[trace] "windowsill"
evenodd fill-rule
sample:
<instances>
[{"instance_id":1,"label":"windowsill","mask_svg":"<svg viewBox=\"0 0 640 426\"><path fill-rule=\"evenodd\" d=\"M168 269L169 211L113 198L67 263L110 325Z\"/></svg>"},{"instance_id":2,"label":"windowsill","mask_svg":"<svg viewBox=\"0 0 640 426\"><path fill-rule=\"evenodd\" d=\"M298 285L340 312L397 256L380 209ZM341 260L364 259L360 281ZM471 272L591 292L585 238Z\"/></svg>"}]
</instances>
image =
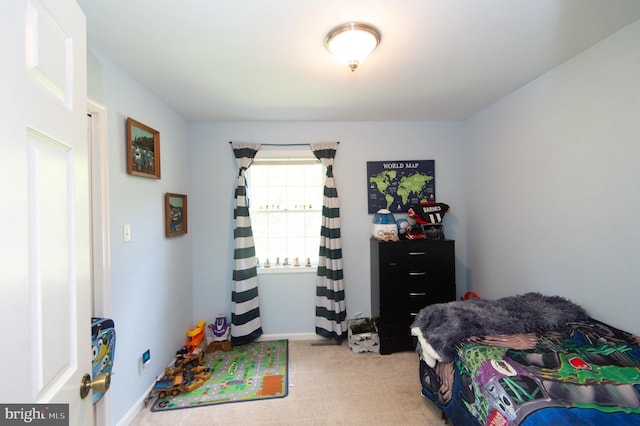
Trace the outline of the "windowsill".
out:
<instances>
[{"instance_id":1,"label":"windowsill","mask_svg":"<svg viewBox=\"0 0 640 426\"><path fill-rule=\"evenodd\" d=\"M305 209L289 209L285 208L283 209L279 209L273 208L275 209L265 209L251 210L251 215L256 214L264 214L287 213L299 213L303 212L312 213L320 213L323 211L320 209L313 209L309 208Z\"/></svg>"},{"instance_id":2,"label":"windowsill","mask_svg":"<svg viewBox=\"0 0 640 426\"><path fill-rule=\"evenodd\" d=\"M272 266L267 268L263 267L258 267L257 270L258 275L265 274L279 274L302 273L317 273L317 266L305 267L307 266L301 266L297 267L293 266Z\"/></svg>"}]
</instances>

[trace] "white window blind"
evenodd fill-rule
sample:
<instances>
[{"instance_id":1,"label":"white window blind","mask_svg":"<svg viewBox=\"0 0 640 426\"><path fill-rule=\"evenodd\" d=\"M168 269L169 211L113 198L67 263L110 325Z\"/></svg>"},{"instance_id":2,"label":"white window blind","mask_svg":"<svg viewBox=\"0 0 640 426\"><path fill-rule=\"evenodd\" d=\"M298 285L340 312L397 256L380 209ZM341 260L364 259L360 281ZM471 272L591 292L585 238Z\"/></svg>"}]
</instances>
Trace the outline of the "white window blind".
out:
<instances>
[{"instance_id":1,"label":"white window blind","mask_svg":"<svg viewBox=\"0 0 640 426\"><path fill-rule=\"evenodd\" d=\"M317 266L324 180L324 172L323 167L310 150L290 151L264 149L259 152L248 170L249 205L254 239L259 266L264 268L268 265L272 268L296 268L296 258L301 269L309 262L313 266Z\"/></svg>"}]
</instances>

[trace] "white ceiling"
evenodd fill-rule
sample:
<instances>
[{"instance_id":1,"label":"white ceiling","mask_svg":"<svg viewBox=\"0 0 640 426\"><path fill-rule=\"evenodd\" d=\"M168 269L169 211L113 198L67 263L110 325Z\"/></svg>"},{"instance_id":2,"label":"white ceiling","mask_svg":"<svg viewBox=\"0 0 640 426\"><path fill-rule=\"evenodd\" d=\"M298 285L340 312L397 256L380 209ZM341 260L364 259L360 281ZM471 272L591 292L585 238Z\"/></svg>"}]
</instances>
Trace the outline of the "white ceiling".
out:
<instances>
[{"instance_id":1,"label":"white ceiling","mask_svg":"<svg viewBox=\"0 0 640 426\"><path fill-rule=\"evenodd\" d=\"M455 120L464 119L632 22L640 18L639 0L198 0L77 0L87 16L89 45L123 69L190 121L348 121ZM376 26L382 33L381 44L353 74L324 48L324 37L333 27L349 21L362 21Z\"/></svg>"}]
</instances>

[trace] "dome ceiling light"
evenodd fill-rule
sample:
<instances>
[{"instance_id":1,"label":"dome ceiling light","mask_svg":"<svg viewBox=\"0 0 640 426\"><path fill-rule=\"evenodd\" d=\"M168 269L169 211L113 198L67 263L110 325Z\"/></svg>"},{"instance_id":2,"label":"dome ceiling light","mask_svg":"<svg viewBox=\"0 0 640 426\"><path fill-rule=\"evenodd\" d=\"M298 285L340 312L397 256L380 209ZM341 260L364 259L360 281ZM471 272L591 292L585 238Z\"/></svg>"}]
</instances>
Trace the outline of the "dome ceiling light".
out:
<instances>
[{"instance_id":1,"label":"dome ceiling light","mask_svg":"<svg viewBox=\"0 0 640 426\"><path fill-rule=\"evenodd\" d=\"M325 45L328 50L337 57L340 62L350 68L352 72L361 64L378 45L381 39L380 32L374 27L366 23L354 22L350 22L339 26L330 31L325 38Z\"/></svg>"}]
</instances>

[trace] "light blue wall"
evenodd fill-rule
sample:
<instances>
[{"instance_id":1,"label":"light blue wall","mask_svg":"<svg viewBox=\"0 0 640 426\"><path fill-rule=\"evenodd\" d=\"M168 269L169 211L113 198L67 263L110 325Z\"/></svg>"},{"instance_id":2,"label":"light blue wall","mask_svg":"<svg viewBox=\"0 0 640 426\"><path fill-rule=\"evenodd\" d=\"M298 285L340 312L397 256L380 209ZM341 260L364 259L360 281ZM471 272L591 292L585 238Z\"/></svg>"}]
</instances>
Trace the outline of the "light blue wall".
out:
<instances>
[{"instance_id":1,"label":"light blue wall","mask_svg":"<svg viewBox=\"0 0 640 426\"><path fill-rule=\"evenodd\" d=\"M191 220L193 235L194 319L210 319L218 312L229 314L232 266L233 193L237 172L229 141L268 143L299 143L340 141L334 167L334 173L341 202L342 235L347 315L352 316L358 312L370 314L370 284L369 239L372 216L367 213L367 192L366 161L386 160L434 159L436 166L436 192L438 200L450 204L452 211L445 219L447 237L457 241L458 294L466 292L465 203L462 127L460 123L366 122L300 122L278 123L254 122L250 123L198 123L191 126L192 201ZM315 333L314 275L296 273L294 277L273 275L259 277L264 334L299 333Z\"/></svg>"},{"instance_id":2,"label":"light blue wall","mask_svg":"<svg viewBox=\"0 0 640 426\"><path fill-rule=\"evenodd\" d=\"M334 170L341 199L347 314L370 313L368 239L371 216L366 213L366 162L375 160L436 159L437 197L453 207L446 219L446 235L456 240L458 296L470 288L489 298L531 291L563 295L585 306L591 315L640 335L635 306L640 297L636 276L640 275L640 166L640 119L640 23L637 22L462 123L373 122L199 123L190 125L148 91L95 52L89 52L89 96L108 107L110 174L112 311L119 332L112 397L114 422L122 418L170 361L177 347L183 344L185 331L200 319L212 320L217 313L229 314L232 259L232 200L236 171L229 140L277 144L341 140ZM313 333L314 276L295 274L259 278L264 332L270 334ZM124 121L128 115L161 132L162 180L156 181L125 174ZM168 240L163 237L162 197L166 191L189 194L189 235ZM140 379L136 360L147 347L152 350L153 367ZM122 243L122 224L132 225L133 242Z\"/></svg>"},{"instance_id":3,"label":"light blue wall","mask_svg":"<svg viewBox=\"0 0 640 426\"><path fill-rule=\"evenodd\" d=\"M468 259L470 287L484 296L492 298L529 291L563 295L584 306L590 315L640 335L637 307L640 296L640 35L640 20L631 25L473 117L467 126L469 187L467 198Z\"/></svg>"},{"instance_id":4,"label":"light blue wall","mask_svg":"<svg viewBox=\"0 0 640 426\"><path fill-rule=\"evenodd\" d=\"M185 332L193 326L191 243L191 235L170 238L164 238L164 193L169 192L189 194L191 179L188 123L139 84L94 51L90 51L88 57L88 92L90 97L107 108L108 119L111 288L112 317L115 321L117 337L116 352L111 389L112 405L112 418L115 422L122 418L173 358L176 350L185 343ZM125 140L125 121L128 116L160 131L161 179L157 180L128 175L126 171ZM138 374L138 359L147 348L151 350L152 361L144 376ZM123 224L131 224L132 241L124 243L122 237Z\"/></svg>"}]
</instances>

